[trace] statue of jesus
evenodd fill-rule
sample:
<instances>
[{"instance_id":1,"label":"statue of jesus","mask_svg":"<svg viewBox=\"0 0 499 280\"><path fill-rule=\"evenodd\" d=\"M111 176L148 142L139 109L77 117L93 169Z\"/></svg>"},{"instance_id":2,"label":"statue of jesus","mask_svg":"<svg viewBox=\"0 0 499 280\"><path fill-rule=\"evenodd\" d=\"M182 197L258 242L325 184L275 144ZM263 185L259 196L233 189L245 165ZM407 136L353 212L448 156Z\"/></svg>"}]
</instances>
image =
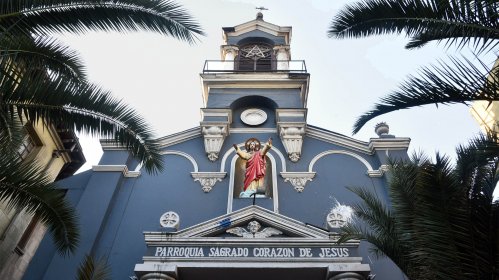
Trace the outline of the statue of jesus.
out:
<instances>
[{"instance_id":1,"label":"statue of jesus","mask_svg":"<svg viewBox=\"0 0 499 280\"><path fill-rule=\"evenodd\" d=\"M245 142L245 146L246 152L242 151L236 144L232 144L240 158L246 160L246 166L244 184L243 192L240 193L239 198L245 198L250 197L252 194L257 193L258 189L264 187L264 177L266 173L266 154L272 146L272 138L269 138L268 142L261 149L261 144L259 140L255 138L250 138Z\"/></svg>"}]
</instances>

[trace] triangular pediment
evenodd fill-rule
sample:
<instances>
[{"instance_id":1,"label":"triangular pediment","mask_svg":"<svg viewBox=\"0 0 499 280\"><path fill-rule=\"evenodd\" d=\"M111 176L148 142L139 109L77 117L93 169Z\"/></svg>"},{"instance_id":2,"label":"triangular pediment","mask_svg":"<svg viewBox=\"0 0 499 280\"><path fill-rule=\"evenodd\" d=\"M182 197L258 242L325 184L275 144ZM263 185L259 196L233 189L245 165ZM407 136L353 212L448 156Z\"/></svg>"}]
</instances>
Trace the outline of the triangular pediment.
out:
<instances>
[{"instance_id":1,"label":"triangular pediment","mask_svg":"<svg viewBox=\"0 0 499 280\"><path fill-rule=\"evenodd\" d=\"M247 33L254 31L261 31L274 36L281 36L285 38L285 44L289 45L291 37L291 32L292 28L288 26L279 26L262 20L254 20L229 28L224 28L224 40L227 41L227 37L231 37L240 36Z\"/></svg>"},{"instance_id":2,"label":"triangular pediment","mask_svg":"<svg viewBox=\"0 0 499 280\"><path fill-rule=\"evenodd\" d=\"M271 211L256 205L252 205L236 211L210 220L188 228L172 233L172 237L182 238L203 237L230 237L231 235L227 233L227 229L242 228L246 229L250 222L255 221L261 225L260 231L269 230L276 230L282 233L278 237L304 238L325 239L329 239L329 232L306 224L283 215ZM234 235L232 237L238 237Z\"/></svg>"}]
</instances>

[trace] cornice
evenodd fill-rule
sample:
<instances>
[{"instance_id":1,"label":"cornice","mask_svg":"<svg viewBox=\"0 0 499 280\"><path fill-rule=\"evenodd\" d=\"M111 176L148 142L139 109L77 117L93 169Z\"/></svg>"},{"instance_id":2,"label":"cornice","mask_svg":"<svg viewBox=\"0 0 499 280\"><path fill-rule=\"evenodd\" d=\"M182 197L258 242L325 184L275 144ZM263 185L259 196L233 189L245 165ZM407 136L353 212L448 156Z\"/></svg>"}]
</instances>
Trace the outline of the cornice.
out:
<instances>
[{"instance_id":1,"label":"cornice","mask_svg":"<svg viewBox=\"0 0 499 280\"><path fill-rule=\"evenodd\" d=\"M373 151L369 147L367 142L365 142L358 140L339 134L333 132L320 129L316 127L307 125L306 132L306 136L333 144L348 148L353 149L360 152L371 155Z\"/></svg>"},{"instance_id":2,"label":"cornice","mask_svg":"<svg viewBox=\"0 0 499 280\"><path fill-rule=\"evenodd\" d=\"M93 165L91 169L95 172L122 172L124 176L125 177L134 178L140 176L141 172L139 171L129 171L127 166L125 165Z\"/></svg>"},{"instance_id":3,"label":"cornice","mask_svg":"<svg viewBox=\"0 0 499 280\"><path fill-rule=\"evenodd\" d=\"M398 137L394 138L371 138L369 143L369 147L372 151L379 150L407 150L410 144L411 139L406 137Z\"/></svg>"},{"instance_id":4,"label":"cornice","mask_svg":"<svg viewBox=\"0 0 499 280\"><path fill-rule=\"evenodd\" d=\"M201 128L198 126L193 128L174 134L173 134L159 138L158 140L160 143L160 148L164 148L184 142L193 139L197 138L202 136L201 132Z\"/></svg>"},{"instance_id":5,"label":"cornice","mask_svg":"<svg viewBox=\"0 0 499 280\"><path fill-rule=\"evenodd\" d=\"M274 36L284 36L285 38L286 44L290 44L292 33L292 27L288 26L280 26L261 20L256 19L234 26L232 31L224 31L223 36L224 42L227 43L227 36L238 36L255 30L259 30L270 34Z\"/></svg>"}]
</instances>

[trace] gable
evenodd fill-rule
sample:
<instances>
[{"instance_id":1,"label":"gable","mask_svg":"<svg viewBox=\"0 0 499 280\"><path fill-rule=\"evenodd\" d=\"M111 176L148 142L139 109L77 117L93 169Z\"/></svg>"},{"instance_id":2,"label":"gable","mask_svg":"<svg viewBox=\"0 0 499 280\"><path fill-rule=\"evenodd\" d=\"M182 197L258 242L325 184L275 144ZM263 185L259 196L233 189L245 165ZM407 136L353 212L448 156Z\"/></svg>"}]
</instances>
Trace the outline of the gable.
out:
<instances>
[{"instance_id":1,"label":"gable","mask_svg":"<svg viewBox=\"0 0 499 280\"><path fill-rule=\"evenodd\" d=\"M249 222L256 221L262 225L262 229L268 228L272 228L282 232L282 236L289 237L308 238L325 239L329 239L329 232L324 230L307 225L301 222L276 213L256 205L253 205L213 219L171 234L174 237L182 238L201 237L228 237L227 230L239 227L247 227Z\"/></svg>"}]
</instances>

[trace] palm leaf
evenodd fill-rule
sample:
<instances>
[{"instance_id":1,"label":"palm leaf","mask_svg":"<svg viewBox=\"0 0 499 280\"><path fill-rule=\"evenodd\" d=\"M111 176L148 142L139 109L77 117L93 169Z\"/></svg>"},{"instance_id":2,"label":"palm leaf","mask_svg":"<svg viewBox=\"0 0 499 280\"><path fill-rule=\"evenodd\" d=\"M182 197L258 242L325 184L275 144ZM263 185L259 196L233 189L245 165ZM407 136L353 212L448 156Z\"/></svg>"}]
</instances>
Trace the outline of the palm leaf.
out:
<instances>
[{"instance_id":1,"label":"palm leaf","mask_svg":"<svg viewBox=\"0 0 499 280\"><path fill-rule=\"evenodd\" d=\"M76 280L107 280L111 279L110 274L110 268L104 258L96 260L89 255L86 255L85 258L78 268Z\"/></svg>"},{"instance_id":2,"label":"palm leaf","mask_svg":"<svg viewBox=\"0 0 499 280\"><path fill-rule=\"evenodd\" d=\"M455 58L451 58L451 65L444 62L440 62L439 66L426 67L421 70L419 77L410 76L408 80L402 84L398 90L381 99L381 103L375 104L374 109L360 116L354 124L353 133L357 133L368 121L380 115L398 110L431 104L447 104L458 103L465 104L471 101L480 100L495 101L499 100L499 64L491 68L479 60L479 66L477 66L469 60L465 58L459 60Z\"/></svg>"},{"instance_id":3,"label":"palm leaf","mask_svg":"<svg viewBox=\"0 0 499 280\"><path fill-rule=\"evenodd\" d=\"M353 238L366 240L375 246L375 253L389 256L410 279L495 279L499 274L496 268L498 261L499 240L497 204L492 203L492 193L499 180L497 174L499 163L499 144L496 136L489 138L481 136L474 139L467 145L458 147L458 158L456 166L452 166L448 158L437 153L435 163L424 157L415 156L409 161L396 161L391 163L389 188L388 192L392 206L390 210L373 194L359 188L352 189L361 199L360 206L354 205L354 211L361 223L349 225L343 228L341 241Z\"/></svg>"},{"instance_id":4,"label":"palm leaf","mask_svg":"<svg viewBox=\"0 0 499 280\"><path fill-rule=\"evenodd\" d=\"M53 74L60 75L68 79L79 79L84 80L86 77L85 69L76 51L70 49L66 46L54 39L44 37L35 39L31 36L6 34L0 37L0 60L12 62L8 64L2 64L2 68L7 72L20 71L19 76L23 75L21 68L27 68L28 64L30 70L47 71Z\"/></svg>"},{"instance_id":5,"label":"palm leaf","mask_svg":"<svg viewBox=\"0 0 499 280\"><path fill-rule=\"evenodd\" d=\"M11 83L0 83L0 90L6 93L3 100L4 106L10 110L16 110L29 120L35 122L41 120L79 131L114 139L120 144L130 149L132 154L143 163L147 171L154 172L162 170L163 165L158 141L153 139L151 128L135 111L121 101L113 97L107 92L96 86L82 82L75 84L56 75L47 77L44 72L22 76L24 78L15 80L15 77L11 77ZM10 73L4 73L7 77Z\"/></svg>"},{"instance_id":6,"label":"palm leaf","mask_svg":"<svg viewBox=\"0 0 499 280\"><path fill-rule=\"evenodd\" d=\"M389 0L366 0L352 5L348 5L336 15L331 24L328 32L329 36L337 38L362 37L392 33L399 34L404 32L411 42L405 47L410 48L420 47L431 41L449 40L448 44L456 44L460 46L472 45L479 50L487 49L491 50L493 46L497 46L499 38L499 21L493 19L498 19L498 4L494 1L469 1L450 0L446 1L438 0L413 0L409 1Z\"/></svg>"},{"instance_id":7,"label":"palm leaf","mask_svg":"<svg viewBox=\"0 0 499 280\"><path fill-rule=\"evenodd\" d=\"M42 222L47 225L60 254L65 255L72 252L76 249L79 238L78 228L74 211L68 204L64 198L64 193L54 187L49 181L40 168L36 167L31 163L20 163L17 158L13 157L8 154L2 154L0 157L0 182L0 201L7 201L8 207L14 207L18 209L24 209L27 213L38 216Z\"/></svg>"},{"instance_id":8,"label":"palm leaf","mask_svg":"<svg viewBox=\"0 0 499 280\"><path fill-rule=\"evenodd\" d=\"M117 0L113 1L91 0L42 0L38 1L20 0L6 0L4 4L0 6L0 25L6 29L11 29L10 33L33 33L37 35L42 35L54 32L61 32L82 33L88 31L132 31L143 30L156 32L192 43L196 41L196 34L203 35L201 28L181 6L171 1L151 0Z\"/></svg>"}]
</instances>

